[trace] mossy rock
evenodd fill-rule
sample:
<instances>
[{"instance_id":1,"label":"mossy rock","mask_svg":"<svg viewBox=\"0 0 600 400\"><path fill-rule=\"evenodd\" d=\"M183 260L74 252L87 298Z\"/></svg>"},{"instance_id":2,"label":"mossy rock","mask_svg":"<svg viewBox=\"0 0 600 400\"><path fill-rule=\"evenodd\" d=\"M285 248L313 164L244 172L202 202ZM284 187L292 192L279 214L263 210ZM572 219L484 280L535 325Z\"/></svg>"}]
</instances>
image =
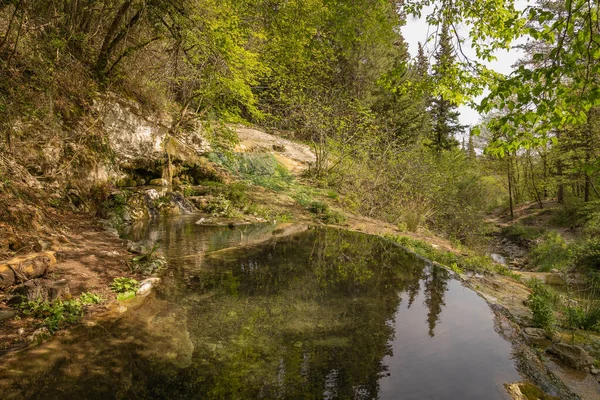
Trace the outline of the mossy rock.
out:
<instances>
[{"instance_id":1,"label":"mossy rock","mask_svg":"<svg viewBox=\"0 0 600 400\"><path fill-rule=\"evenodd\" d=\"M549 395L544 392L539 388L533 384L529 382L524 382L519 384L519 388L523 396L528 400L561 400L557 397Z\"/></svg>"}]
</instances>

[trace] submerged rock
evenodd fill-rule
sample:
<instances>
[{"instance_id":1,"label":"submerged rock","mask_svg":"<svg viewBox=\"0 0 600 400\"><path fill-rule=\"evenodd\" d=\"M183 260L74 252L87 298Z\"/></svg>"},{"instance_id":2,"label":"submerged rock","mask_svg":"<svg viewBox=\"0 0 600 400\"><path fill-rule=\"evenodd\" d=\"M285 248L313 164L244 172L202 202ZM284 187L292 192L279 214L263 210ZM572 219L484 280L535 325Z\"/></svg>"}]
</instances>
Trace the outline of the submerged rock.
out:
<instances>
[{"instance_id":1,"label":"submerged rock","mask_svg":"<svg viewBox=\"0 0 600 400\"><path fill-rule=\"evenodd\" d=\"M0 310L0 321L2 321L10 319L16 315L16 311L9 309L5 310Z\"/></svg>"},{"instance_id":2,"label":"submerged rock","mask_svg":"<svg viewBox=\"0 0 600 400\"><path fill-rule=\"evenodd\" d=\"M582 369L593 364L594 360L584 349L578 346L564 343L555 343L552 347L547 350L549 353L554 355L571 368Z\"/></svg>"},{"instance_id":3,"label":"submerged rock","mask_svg":"<svg viewBox=\"0 0 600 400\"><path fill-rule=\"evenodd\" d=\"M145 296L149 294L154 286L155 286L160 282L160 278L155 277L151 277L140 282L139 287L139 288L136 294L139 296Z\"/></svg>"},{"instance_id":4,"label":"submerged rock","mask_svg":"<svg viewBox=\"0 0 600 400\"><path fill-rule=\"evenodd\" d=\"M128 241L126 247L127 245L127 250L132 253L139 254L146 254L150 252L154 248L155 244L156 243L150 240L141 240L143 241L136 242Z\"/></svg>"}]
</instances>

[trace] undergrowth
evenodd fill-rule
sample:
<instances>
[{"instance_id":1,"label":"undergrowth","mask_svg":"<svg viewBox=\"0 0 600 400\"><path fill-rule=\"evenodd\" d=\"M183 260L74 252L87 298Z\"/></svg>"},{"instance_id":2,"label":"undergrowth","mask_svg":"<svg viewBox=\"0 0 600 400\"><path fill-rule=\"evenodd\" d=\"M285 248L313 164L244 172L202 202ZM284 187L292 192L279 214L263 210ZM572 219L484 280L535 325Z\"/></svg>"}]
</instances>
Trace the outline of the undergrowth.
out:
<instances>
[{"instance_id":1,"label":"undergrowth","mask_svg":"<svg viewBox=\"0 0 600 400\"><path fill-rule=\"evenodd\" d=\"M225 168L231 173L244 181L242 182L222 186L211 184L202 190L203 194L211 194L216 197L206 206L206 211L214 215L229 217L239 217L242 213L255 215L266 219L287 222L292 219L291 214L278 212L261 205L254 204L246 193L248 184L260 186L275 192L286 194L295 200L298 204L312 213L317 218L328 224L339 224L345 222L346 218L338 211L330 209L329 204L316 200L319 196L337 200L338 196L335 192L322 190L302 184L283 166L270 154L258 154L210 153L209 159Z\"/></svg>"},{"instance_id":2,"label":"undergrowth","mask_svg":"<svg viewBox=\"0 0 600 400\"><path fill-rule=\"evenodd\" d=\"M111 290L117 294L117 300L124 300L129 299L135 297L136 292L139 288L139 282L133 278L123 277L119 277L114 279L112 284L110 286Z\"/></svg>"},{"instance_id":3,"label":"undergrowth","mask_svg":"<svg viewBox=\"0 0 600 400\"><path fill-rule=\"evenodd\" d=\"M58 330L76 322L84 315L87 306L93 304L98 304L102 302L102 298L98 295L87 292L74 299L49 301L26 301L20 304L19 308L24 315L34 317L42 320L42 326L46 328L52 334Z\"/></svg>"}]
</instances>

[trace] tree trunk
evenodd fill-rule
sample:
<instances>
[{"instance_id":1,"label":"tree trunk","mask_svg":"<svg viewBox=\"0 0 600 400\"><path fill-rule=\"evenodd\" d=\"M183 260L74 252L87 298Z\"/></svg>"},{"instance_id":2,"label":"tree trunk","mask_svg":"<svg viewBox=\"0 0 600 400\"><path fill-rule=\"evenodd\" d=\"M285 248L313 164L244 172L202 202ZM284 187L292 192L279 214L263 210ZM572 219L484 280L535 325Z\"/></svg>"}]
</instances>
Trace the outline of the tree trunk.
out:
<instances>
[{"instance_id":1,"label":"tree trunk","mask_svg":"<svg viewBox=\"0 0 600 400\"><path fill-rule=\"evenodd\" d=\"M557 195L557 199L558 203L564 204L564 192L563 173L563 169L562 160L558 159L560 160L557 160L557 170L558 182Z\"/></svg>"},{"instance_id":2,"label":"tree trunk","mask_svg":"<svg viewBox=\"0 0 600 400\"><path fill-rule=\"evenodd\" d=\"M509 200L510 214L512 220L514 217L513 202L512 177L511 166L512 162L510 156L508 159L508 165L507 174L508 180Z\"/></svg>"},{"instance_id":3,"label":"tree trunk","mask_svg":"<svg viewBox=\"0 0 600 400\"><path fill-rule=\"evenodd\" d=\"M134 0L126 0L117 12L105 36L99 53L96 60L95 66L95 70L98 76L103 79L104 78L109 59L112 51L120 39L117 38L120 36L114 37L119 28L124 18L132 4Z\"/></svg>"},{"instance_id":4,"label":"tree trunk","mask_svg":"<svg viewBox=\"0 0 600 400\"><path fill-rule=\"evenodd\" d=\"M590 182L590 178L588 174L587 173L583 176L585 177L584 186L584 202L589 202L590 198L590 191L591 187Z\"/></svg>"},{"instance_id":5,"label":"tree trunk","mask_svg":"<svg viewBox=\"0 0 600 400\"><path fill-rule=\"evenodd\" d=\"M534 190L534 193L535 197L540 209L544 208L543 207L542 199L541 199L539 191L536 184L535 177L535 172L533 167L533 163L531 159L531 155L529 151L527 153L527 157L529 162L530 168L532 186Z\"/></svg>"}]
</instances>

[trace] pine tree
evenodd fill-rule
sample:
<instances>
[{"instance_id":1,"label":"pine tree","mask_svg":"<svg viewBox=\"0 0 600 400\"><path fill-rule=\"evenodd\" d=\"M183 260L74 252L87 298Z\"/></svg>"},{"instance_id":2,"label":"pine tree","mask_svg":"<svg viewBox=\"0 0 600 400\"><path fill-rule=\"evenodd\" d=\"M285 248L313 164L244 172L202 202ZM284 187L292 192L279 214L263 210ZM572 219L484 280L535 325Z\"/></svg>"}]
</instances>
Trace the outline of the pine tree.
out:
<instances>
[{"instance_id":1,"label":"pine tree","mask_svg":"<svg viewBox=\"0 0 600 400\"><path fill-rule=\"evenodd\" d=\"M418 42L418 53L416 63L416 71L419 78L426 81L429 77L429 62L427 56L426 56L421 42Z\"/></svg>"},{"instance_id":2,"label":"pine tree","mask_svg":"<svg viewBox=\"0 0 600 400\"><path fill-rule=\"evenodd\" d=\"M467 150L467 155L469 158L469 159L473 160L476 158L476 154L473 139L473 134L474 133L470 132L468 142L466 152Z\"/></svg>"},{"instance_id":3,"label":"pine tree","mask_svg":"<svg viewBox=\"0 0 600 400\"><path fill-rule=\"evenodd\" d=\"M431 138L431 147L438 151L451 149L456 147L459 143L456 138L457 134L464 133L466 126L459 124L459 113L457 105L442 95L438 95L431 100L430 112L433 124L433 128ZM434 56L436 61L432 68L434 78L439 80L446 76L454 67L454 50L452 46L448 25L444 24L439 39L438 49Z\"/></svg>"},{"instance_id":4,"label":"pine tree","mask_svg":"<svg viewBox=\"0 0 600 400\"><path fill-rule=\"evenodd\" d=\"M407 48L403 42L398 42L397 51L392 68L378 80L378 86L374 94L375 101L373 107L383 125L389 133L389 137L399 146L408 146L420 141L430 133L431 123L427 112L428 72L427 61L423 53L424 63L416 62L411 62ZM420 73L420 69L425 72Z\"/></svg>"}]
</instances>

